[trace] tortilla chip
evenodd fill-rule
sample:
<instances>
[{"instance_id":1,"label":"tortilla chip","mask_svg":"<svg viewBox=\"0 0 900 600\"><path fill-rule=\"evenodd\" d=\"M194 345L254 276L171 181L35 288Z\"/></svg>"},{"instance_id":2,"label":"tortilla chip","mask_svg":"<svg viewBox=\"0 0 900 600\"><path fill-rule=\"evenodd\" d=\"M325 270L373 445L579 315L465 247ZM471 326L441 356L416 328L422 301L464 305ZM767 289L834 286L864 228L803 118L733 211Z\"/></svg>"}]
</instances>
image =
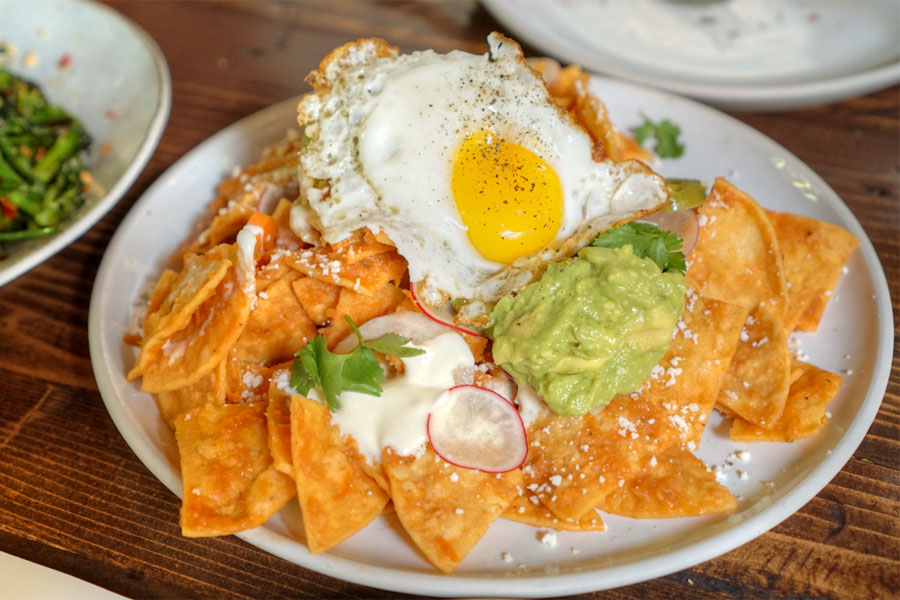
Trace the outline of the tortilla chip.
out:
<instances>
[{"instance_id":1,"label":"tortilla chip","mask_svg":"<svg viewBox=\"0 0 900 600\"><path fill-rule=\"evenodd\" d=\"M269 262L258 267L256 274L256 289L257 293L266 291L269 286L280 280L289 274L292 275L297 272L287 265L286 261L282 260L282 255L276 251L274 255L269 255ZM265 260L261 258L261 263Z\"/></svg>"},{"instance_id":2,"label":"tortilla chip","mask_svg":"<svg viewBox=\"0 0 900 600\"><path fill-rule=\"evenodd\" d=\"M566 531L605 531L605 525L600 515L595 512L589 512L579 520L574 520L570 518L560 518L547 509L537 498L529 494L524 494L516 497L510 505L501 515L505 519L525 524L537 528L549 528ZM531 496L534 500L528 500Z\"/></svg>"},{"instance_id":3,"label":"tortilla chip","mask_svg":"<svg viewBox=\"0 0 900 600\"><path fill-rule=\"evenodd\" d=\"M737 505L734 497L728 489L718 483L714 475L703 462L681 446L673 446L657 457L652 457L646 468L637 476L609 494L598 507L602 511L633 518L666 518L704 515L734 510Z\"/></svg>"},{"instance_id":4,"label":"tortilla chip","mask_svg":"<svg viewBox=\"0 0 900 600\"><path fill-rule=\"evenodd\" d=\"M169 338L187 326L195 313L216 291L219 285L225 278L232 264L230 260L219 255L191 255L186 258L184 268L178 276L173 278L172 271L164 271L152 295L143 324L143 342L140 355L137 362L127 376L129 381L133 380L144 373L151 363L159 361L159 355Z\"/></svg>"},{"instance_id":5,"label":"tortilla chip","mask_svg":"<svg viewBox=\"0 0 900 600\"><path fill-rule=\"evenodd\" d=\"M176 418L182 414L205 404L222 405L226 404L226 361L221 361L215 369L191 385L171 391L155 394L155 399L162 417L167 424L174 430Z\"/></svg>"},{"instance_id":6,"label":"tortilla chip","mask_svg":"<svg viewBox=\"0 0 900 600\"><path fill-rule=\"evenodd\" d=\"M262 401L268 399L269 381L273 371L273 367L268 367L241 360L235 347L225 359L226 367L226 401L230 403L238 403Z\"/></svg>"},{"instance_id":7,"label":"tortilla chip","mask_svg":"<svg viewBox=\"0 0 900 600\"><path fill-rule=\"evenodd\" d=\"M797 328L808 331L815 331L829 298L841 275L842 269L849 256L858 245L859 239L842 227L807 217L785 213L766 211L775 231L782 254L786 280L788 284L786 309L784 321L785 329L790 332Z\"/></svg>"},{"instance_id":8,"label":"tortilla chip","mask_svg":"<svg viewBox=\"0 0 900 600\"><path fill-rule=\"evenodd\" d=\"M704 428L734 350L747 311L742 307L711 299L690 292L670 348L639 391L617 396L596 415L589 414L580 419L548 415L534 422L529 432L529 456L522 470L525 476L527 501L534 495L558 517L580 520L609 494L640 472L652 456L675 444L696 442Z\"/></svg>"},{"instance_id":9,"label":"tortilla chip","mask_svg":"<svg viewBox=\"0 0 900 600\"><path fill-rule=\"evenodd\" d=\"M700 294L751 308L762 303L781 321L784 317L787 298L787 289L781 254L774 229L762 208L751 198L723 178L717 178L707 200L699 209L700 231L698 241L689 258L689 266L686 277L686 286L697 289Z\"/></svg>"},{"instance_id":10,"label":"tortilla chip","mask_svg":"<svg viewBox=\"0 0 900 600\"><path fill-rule=\"evenodd\" d=\"M310 277L302 277L292 282L293 290L299 302L311 320L317 325L324 325L330 322L334 317L335 308L338 303L341 290L341 286Z\"/></svg>"},{"instance_id":11,"label":"tortilla chip","mask_svg":"<svg viewBox=\"0 0 900 600\"><path fill-rule=\"evenodd\" d=\"M428 560L443 573L451 573L460 562L517 495L522 482L522 477L519 469L497 475L453 466L440 459L429 446L421 456L399 456L387 447L382 456L382 463L388 476L397 515L407 532Z\"/></svg>"},{"instance_id":12,"label":"tortilla chip","mask_svg":"<svg viewBox=\"0 0 900 600\"><path fill-rule=\"evenodd\" d=\"M334 316L330 324L320 331L325 338L330 349L351 333L350 326L342 316L347 315L359 326L371 319L404 309L412 310L414 306L406 291L391 284L387 284L375 293L368 295L345 288L341 289L338 303L334 311Z\"/></svg>"},{"instance_id":13,"label":"tortilla chip","mask_svg":"<svg viewBox=\"0 0 900 600\"><path fill-rule=\"evenodd\" d=\"M240 336L247 322L255 294L246 292L239 282L237 268L229 268L212 296L193 312L187 325L164 339L158 360L147 365L142 374L142 391L154 393L169 391L192 384L212 371L225 357Z\"/></svg>"},{"instance_id":14,"label":"tortilla chip","mask_svg":"<svg viewBox=\"0 0 900 600\"><path fill-rule=\"evenodd\" d=\"M399 283L407 272L407 262L393 248L389 251L376 253L354 263L347 263L349 251L338 247L322 246L317 248L311 248L285 254L286 264L310 277L367 295L375 294L389 282Z\"/></svg>"},{"instance_id":15,"label":"tortilla chip","mask_svg":"<svg viewBox=\"0 0 900 600\"><path fill-rule=\"evenodd\" d=\"M169 269L165 269L156 284L153 291L150 296L142 326L143 340L147 340L154 331L158 328L158 323L161 316L159 310L162 304L171 293L172 290L179 278L179 273Z\"/></svg>"},{"instance_id":16,"label":"tortilla chip","mask_svg":"<svg viewBox=\"0 0 900 600\"><path fill-rule=\"evenodd\" d=\"M271 215L276 224L276 230L275 247L285 249L294 250L306 245L294 232L290 226L290 213L293 202L286 198L282 198Z\"/></svg>"},{"instance_id":17,"label":"tortilla chip","mask_svg":"<svg viewBox=\"0 0 900 600\"><path fill-rule=\"evenodd\" d=\"M261 194L265 191L262 185L257 185L241 194L216 215L205 234L200 236L190 250L194 252L202 252L218 244L231 242L240 230L244 226L259 204Z\"/></svg>"},{"instance_id":18,"label":"tortilla chip","mask_svg":"<svg viewBox=\"0 0 900 600\"><path fill-rule=\"evenodd\" d=\"M331 424L331 417L327 405L294 394L290 403L292 461L298 497L305 525L307 546L312 554L324 552L340 543L370 523L382 510L390 499L383 489L360 469L355 458L349 458L344 451L339 427Z\"/></svg>"},{"instance_id":19,"label":"tortilla chip","mask_svg":"<svg viewBox=\"0 0 900 600\"><path fill-rule=\"evenodd\" d=\"M791 359L786 337L780 321L770 312L760 305L751 311L741 332L740 341L730 365L717 402L732 413L764 429L769 429L775 426L784 408L791 380Z\"/></svg>"},{"instance_id":20,"label":"tortilla chip","mask_svg":"<svg viewBox=\"0 0 900 600\"><path fill-rule=\"evenodd\" d=\"M292 464L290 402L290 395L281 389L277 382L277 378L273 378L269 383L268 402L266 413L268 432L268 447L273 460L274 468L292 478L294 477Z\"/></svg>"},{"instance_id":21,"label":"tortilla chip","mask_svg":"<svg viewBox=\"0 0 900 600\"><path fill-rule=\"evenodd\" d=\"M261 525L295 494L292 479L274 469L267 445L266 403L250 403L237 405L203 405L177 418L175 431L181 460L181 471L184 491L181 518L182 534L188 537L226 535Z\"/></svg>"},{"instance_id":22,"label":"tortilla chip","mask_svg":"<svg viewBox=\"0 0 900 600\"><path fill-rule=\"evenodd\" d=\"M775 442L790 442L815 435L828 421L826 406L838 393L842 380L840 376L796 360L794 364L800 374L791 385L787 400L780 418L767 430L741 419L736 419L730 431L732 440L742 442L770 441Z\"/></svg>"},{"instance_id":23,"label":"tortilla chip","mask_svg":"<svg viewBox=\"0 0 900 600\"><path fill-rule=\"evenodd\" d=\"M256 305L250 314L245 328L235 347L236 354L242 361L264 364L272 364L288 360L311 339L317 334L316 325L307 315L293 291L292 283L301 276L296 271L290 270L285 275L270 285L263 291L258 292Z\"/></svg>"}]
</instances>

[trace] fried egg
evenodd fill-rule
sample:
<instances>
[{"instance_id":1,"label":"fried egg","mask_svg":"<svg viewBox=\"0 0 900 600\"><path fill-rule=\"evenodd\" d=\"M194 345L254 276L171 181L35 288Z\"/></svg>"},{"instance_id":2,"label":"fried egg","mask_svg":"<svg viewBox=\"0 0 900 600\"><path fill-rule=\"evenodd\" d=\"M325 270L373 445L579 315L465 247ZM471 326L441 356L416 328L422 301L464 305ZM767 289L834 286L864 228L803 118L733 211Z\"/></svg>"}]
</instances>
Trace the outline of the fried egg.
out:
<instances>
[{"instance_id":1,"label":"fried egg","mask_svg":"<svg viewBox=\"0 0 900 600\"><path fill-rule=\"evenodd\" d=\"M489 52L481 56L459 51L442 54L429 50L402 55L381 40L361 40L338 49L311 75L316 91L299 102L299 120L311 142L301 153L301 197L295 211L299 221L309 221L329 243L336 243L361 227L386 234L409 263L409 274L420 296L433 305L451 298L491 301L527 284L547 261L574 253L602 230L659 206L668 198L664 181L641 162L594 161L594 146L589 134L553 101L539 75L526 65L519 45L495 32L488 37Z\"/></svg>"}]
</instances>

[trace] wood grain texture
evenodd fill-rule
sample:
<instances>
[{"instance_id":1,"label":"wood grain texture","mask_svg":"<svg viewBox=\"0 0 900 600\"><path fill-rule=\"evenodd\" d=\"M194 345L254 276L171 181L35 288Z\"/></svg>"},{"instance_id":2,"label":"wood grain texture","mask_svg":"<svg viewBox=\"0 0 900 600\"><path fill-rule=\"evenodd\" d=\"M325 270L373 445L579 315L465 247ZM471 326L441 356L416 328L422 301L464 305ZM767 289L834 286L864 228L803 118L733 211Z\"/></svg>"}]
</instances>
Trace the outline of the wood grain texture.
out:
<instances>
[{"instance_id":1,"label":"wood grain texture","mask_svg":"<svg viewBox=\"0 0 900 600\"><path fill-rule=\"evenodd\" d=\"M223 127L260 109L306 90L303 78L330 48L361 36L382 36L406 51L425 48L485 51L484 38L492 29L502 29L475 0L443 2L381 2L307 1L287 3L204 2L110 2L156 38L169 62L175 91L167 132L144 172L123 200L101 222L63 252L0 290L0 550L55 568L132 597L399 597L310 572L259 550L236 538L182 539L178 529L179 501L151 475L126 445L107 414L95 384L88 355L87 324L90 294L98 263L118 224L150 183L185 152ZM900 589L900 345L895 343L893 364L886 396L870 431L847 465L812 501L773 530L723 556L670 576L615 590L583 595L587 598L891 598ZM895 324L900 314L900 89L894 88L827 107L737 117L789 149L824 178L848 204L872 240L890 282Z\"/></svg>"}]
</instances>

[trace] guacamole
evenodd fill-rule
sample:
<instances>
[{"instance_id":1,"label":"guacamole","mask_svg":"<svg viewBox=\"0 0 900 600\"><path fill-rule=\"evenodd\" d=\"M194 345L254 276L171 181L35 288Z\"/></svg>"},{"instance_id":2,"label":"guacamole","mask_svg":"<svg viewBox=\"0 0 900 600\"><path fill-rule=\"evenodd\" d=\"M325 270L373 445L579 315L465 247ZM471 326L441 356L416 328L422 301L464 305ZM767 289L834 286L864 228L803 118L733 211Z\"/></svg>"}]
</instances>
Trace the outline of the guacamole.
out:
<instances>
[{"instance_id":1,"label":"guacamole","mask_svg":"<svg viewBox=\"0 0 900 600\"><path fill-rule=\"evenodd\" d=\"M619 248L586 247L574 258L550 265L541 279L529 285L517 295L502 299L492 311L494 360L515 377L533 386L553 411L563 415L582 415L595 408L606 405L616 394L631 392L639 388L668 349L673 331L684 305L684 275L676 271L662 271L652 259L635 256L630 245Z\"/></svg>"}]
</instances>

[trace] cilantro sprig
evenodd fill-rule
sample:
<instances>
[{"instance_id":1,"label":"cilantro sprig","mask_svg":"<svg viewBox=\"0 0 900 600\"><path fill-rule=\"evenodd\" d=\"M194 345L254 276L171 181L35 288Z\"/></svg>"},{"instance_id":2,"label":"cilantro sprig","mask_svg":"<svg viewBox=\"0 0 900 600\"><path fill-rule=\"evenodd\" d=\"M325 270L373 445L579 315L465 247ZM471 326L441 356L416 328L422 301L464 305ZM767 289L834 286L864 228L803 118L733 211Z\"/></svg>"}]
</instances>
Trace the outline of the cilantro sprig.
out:
<instances>
[{"instance_id":1,"label":"cilantro sprig","mask_svg":"<svg viewBox=\"0 0 900 600\"><path fill-rule=\"evenodd\" d=\"M395 333L388 333L371 340L364 340L358 328L348 314L344 316L359 341L358 347L346 354L336 354L329 351L324 337L320 333L295 354L290 377L290 386L301 395L307 395L312 388L319 387L331 411L340 408L339 395L345 390L380 396L383 390L380 384L384 381L385 373L378 361L375 351L403 358L423 354L424 350L408 346L410 339Z\"/></svg>"},{"instance_id":2,"label":"cilantro sprig","mask_svg":"<svg viewBox=\"0 0 900 600\"><path fill-rule=\"evenodd\" d=\"M682 246L683 242L680 236L672 232L662 230L654 224L634 222L630 222L611 229L597 236L591 245L600 247L613 248L619 248L630 244L635 255L642 258L648 257L654 261L663 271L674 270L684 273L686 269L685 255L679 250Z\"/></svg>"},{"instance_id":3,"label":"cilantro sprig","mask_svg":"<svg viewBox=\"0 0 900 600\"><path fill-rule=\"evenodd\" d=\"M678 142L678 137L681 132L680 127L667 119L661 121L657 123L642 114L644 121L642 125L632 130L635 140L641 146L652 135L656 141L654 152L661 158L676 158L681 157L684 151L684 145Z\"/></svg>"}]
</instances>

